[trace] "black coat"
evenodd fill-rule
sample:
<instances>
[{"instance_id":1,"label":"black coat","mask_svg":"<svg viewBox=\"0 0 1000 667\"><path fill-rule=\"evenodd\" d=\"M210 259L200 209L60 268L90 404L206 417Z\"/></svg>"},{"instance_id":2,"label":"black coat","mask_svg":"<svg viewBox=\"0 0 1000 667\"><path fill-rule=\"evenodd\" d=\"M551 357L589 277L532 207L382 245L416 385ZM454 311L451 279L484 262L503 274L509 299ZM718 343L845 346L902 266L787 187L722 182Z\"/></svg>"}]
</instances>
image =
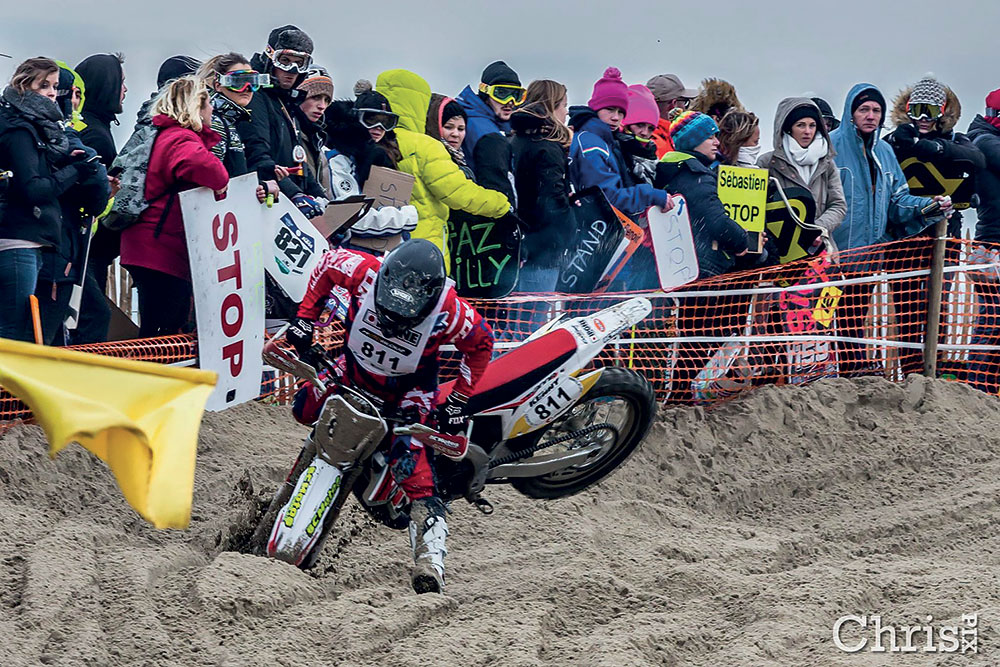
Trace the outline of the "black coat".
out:
<instances>
[{"instance_id":1,"label":"black coat","mask_svg":"<svg viewBox=\"0 0 1000 667\"><path fill-rule=\"evenodd\" d=\"M475 181L480 185L491 190L502 192L513 205L516 200L514 194L514 188L510 180L512 160L512 150L508 139L504 134L492 133L483 136L476 144L473 151L473 158L475 177Z\"/></svg>"},{"instance_id":2,"label":"black coat","mask_svg":"<svg viewBox=\"0 0 1000 667\"><path fill-rule=\"evenodd\" d=\"M984 167L976 174L976 191L980 199L977 209L978 220L975 237L977 241L992 242L1000 242L1000 130L989 123L981 115L977 115L970 126L968 136L974 146L980 150L984 158Z\"/></svg>"},{"instance_id":3,"label":"black coat","mask_svg":"<svg viewBox=\"0 0 1000 667\"><path fill-rule=\"evenodd\" d=\"M122 111L121 102L121 90L124 76L121 63L117 56L109 54L97 54L84 59L76 68L86 87L82 118L87 127L81 131L81 138L86 145L96 150L102 163L109 169L117 154L117 150L111 130L111 123L118 124L116 117Z\"/></svg>"},{"instance_id":4,"label":"black coat","mask_svg":"<svg viewBox=\"0 0 1000 667\"><path fill-rule=\"evenodd\" d=\"M373 166L380 166L395 170L396 166L386 152L371 139L370 135L353 114L353 103L348 101L334 101L326 110L324 120L327 146L349 157L355 165L355 179L362 190Z\"/></svg>"},{"instance_id":5,"label":"black coat","mask_svg":"<svg viewBox=\"0 0 1000 667\"><path fill-rule=\"evenodd\" d=\"M247 163L250 170L256 170L261 181L274 180L274 168L277 164L288 168L296 166L292 152L297 143L297 128L290 109L292 105L302 101L304 93L293 89L288 91L276 86L262 89L254 95L248 107L250 119L236 123L236 128L243 141ZM289 197L302 193L317 197L324 197L324 191L308 169L304 169L303 175L287 177L278 183L282 193ZM266 71L264 59L258 54L254 54L251 64L259 71Z\"/></svg>"},{"instance_id":6,"label":"black coat","mask_svg":"<svg viewBox=\"0 0 1000 667\"><path fill-rule=\"evenodd\" d=\"M727 215L724 207L717 194L717 173L710 168L708 158L698 153L673 152L666 155L656 168L655 187L666 189L669 193L683 195L686 201L700 270L699 279L722 274L733 269L736 255L748 249L747 233Z\"/></svg>"},{"instance_id":7,"label":"black coat","mask_svg":"<svg viewBox=\"0 0 1000 667\"><path fill-rule=\"evenodd\" d=\"M81 178L81 172L93 171L89 167L79 166L77 161L67 158L56 163L46 149L41 134L32 123L10 107L0 105L0 169L12 171L13 175L0 202L0 239L26 240L48 246L60 246L62 217L59 198Z\"/></svg>"},{"instance_id":8,"label":"black coat","mask_svg":"<svg viewBox=\"0 0 1000 667\"><path fill-rule=\"evenodd\" d=\"M511 141L519 216L526 224L525 236L522 245L527 261L533 265L547 267L558 265L565 249L571 247L577 231L577 223L569 200L568 151L558 143L544 138L543 121L529 114L513 114L512 125L515 135Z\"/></svg>"},{"instance_id":9,"label":"black coat","mask_svg":"<svg viewBox=\"0 0 1000 667\"><path fill-rule=\"evenodd\" d=\"M935 130L919 136L919 140L914 144L910 138L917 129L911 125L911 129L898 128L884 138L893 150L898 162L902 164L907 160L914 157L920 160L932 159L939 163L961 162L968 165L969 173L979 173L986 167L983 154L966 135L952 131L946 132ZM962 216L957 210L948 221L948 234L953 237L961 236Z\"/></svg>"}]
</instances>

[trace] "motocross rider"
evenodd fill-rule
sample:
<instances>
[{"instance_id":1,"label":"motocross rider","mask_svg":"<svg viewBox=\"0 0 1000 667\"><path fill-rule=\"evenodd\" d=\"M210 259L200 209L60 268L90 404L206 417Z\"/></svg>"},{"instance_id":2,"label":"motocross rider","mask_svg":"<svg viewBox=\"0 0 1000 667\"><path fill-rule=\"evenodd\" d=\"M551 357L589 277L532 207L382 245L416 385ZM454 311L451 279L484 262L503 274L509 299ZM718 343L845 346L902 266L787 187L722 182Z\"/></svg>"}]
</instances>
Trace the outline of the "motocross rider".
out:
<instances>
[{"instance_id":1,"label":"motocross rider","mask_svg":"<svg viewBox=\"0 0 1000 667\"><path fill-rule=\"evenodd\" d=\"M334 363L338 381L368 396L385 414L395 412L410 421L429 425L446 434L466 434L468 419L464 406L490 360L494 341L492 330L476 310L456 294L453 281L447 278L443 255L434 244L424 239L407 240L382 259L354 250L337 249L327 252L310 277L309 288L285 337L305 361L312 353L313 327L333 289L339 287L351 295L345 324L344 354ZM395 436L389 455L391 475L412 502L409 531L414 563L410 579L416 593L443 591L447 530L445 507L436 490L433 466L434 453L409 436ZM452 343L463 356L455 389L435 412L434 406L438 390L439 347ZM326 398L310 385L296 399L296 419L304 423L314 423Z\"/></svg>"}]
</instances>

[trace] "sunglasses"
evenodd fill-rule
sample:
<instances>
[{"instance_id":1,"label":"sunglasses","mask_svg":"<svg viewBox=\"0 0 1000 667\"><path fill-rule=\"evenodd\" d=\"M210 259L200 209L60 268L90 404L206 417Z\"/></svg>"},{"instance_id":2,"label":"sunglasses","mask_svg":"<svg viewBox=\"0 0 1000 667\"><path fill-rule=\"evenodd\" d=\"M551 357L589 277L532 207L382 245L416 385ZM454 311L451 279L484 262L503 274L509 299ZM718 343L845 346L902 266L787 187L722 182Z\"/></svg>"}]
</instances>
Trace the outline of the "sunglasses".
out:
<instances>
[{"instance_id":1,"label":"sunglasses","mask_svg":"<svg viewBox=\"0 0 1000 667\"><path fill-rule=\"evenodd\" d=\"M268 46L265 50L265 54L270 58L274 66L286 72L305 73L308 71L312 63L312 58L311 54L304 52L285 49L275 51L272 47Z\"/></svg>"},{"instance_id":2,"label":"sunglasses","mask_svg":"<svg viewBox=\"0 0 1000 667\"><path fill-rule=\"evenodd\" d=\"M493 100L501 104L512 103L516 105L523 104L526 99L527 92L525 88L516 86L506 85L488 85L484 83L479 83L479 91L485 93Z\"/></svg>"},{"instance_id":3,"label":"sunglasses","mask_svg":"<svg viewBox=\"0 0 1000 667\"><path fill-rule=\"evenodd\" d=\"M359 122L367 129L373 129L376 127L380 127L387 132L391 131L397 127L399 118L398 114L376 109L359 109L355 111Z\"/></svg>"},{"instance_id":4,"label":"sunglasses","mask_svg":"<svg viewBox=\"0 0 1000 667\"><path fill-rule=\"evenodd\" d=\"M219 76L219 85L235 92L243 92L249 89L253 92L257 92L261 87L270 87L270 79L269 75L260 73L254 70L239 70L225 73Z\"/></svg>"},{"instance_id":5,"label":"sunglasses","mask_svg":"<svg viewBox=\"0 0 1000 667\"><path fill-rule=\"evenodd\" d=\"M923 119L932 120L936 120L941 117L943 110L942 106L924 103L916 103L907 106L907 116L913 120L919 120Z\"/></svg>"}]
</instances>

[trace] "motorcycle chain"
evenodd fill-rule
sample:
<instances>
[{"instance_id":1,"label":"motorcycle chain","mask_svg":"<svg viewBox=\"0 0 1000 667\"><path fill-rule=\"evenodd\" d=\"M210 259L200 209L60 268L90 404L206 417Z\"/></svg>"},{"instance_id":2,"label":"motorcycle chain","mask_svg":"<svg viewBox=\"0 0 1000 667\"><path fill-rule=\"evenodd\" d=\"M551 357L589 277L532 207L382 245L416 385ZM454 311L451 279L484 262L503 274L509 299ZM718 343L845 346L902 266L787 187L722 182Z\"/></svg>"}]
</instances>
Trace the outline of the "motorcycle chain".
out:
<instances>
[{"instance_id":1,"label":"motorcycle chain","mask_svg":"<svg viewBox=\"0 0 1000 667\"><path fill-rule=\"evenodd\" d=\"M543 443L538 443L526 449L515 452L489 463L489 469L495 468L501 465L509 464L528 457L541 450L557 444L578 438L600 430L610 430L614 432L616 439L619 434L618 429L613 425L609 423L601 423L588 426L553 440Z\"/></svg>"}]
</instances>

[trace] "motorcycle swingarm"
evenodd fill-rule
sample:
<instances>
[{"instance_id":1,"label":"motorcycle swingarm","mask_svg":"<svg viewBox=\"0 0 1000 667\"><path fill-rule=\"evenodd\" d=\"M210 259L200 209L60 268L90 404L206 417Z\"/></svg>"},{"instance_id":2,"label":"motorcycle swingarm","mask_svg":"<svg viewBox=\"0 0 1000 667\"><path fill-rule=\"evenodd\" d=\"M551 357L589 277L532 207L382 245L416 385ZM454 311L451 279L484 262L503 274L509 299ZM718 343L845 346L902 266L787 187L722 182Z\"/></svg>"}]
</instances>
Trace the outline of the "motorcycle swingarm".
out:
<instances>
[{"instance_id":1,"label":"motorcycle swingarm","mask_svg":"<svg viewBox=\"0 0 1000 667\"><path fill-rule=\"evenodd\" d=\"M487 479L534 477L543 476L576 465L583 463L590 457L601 449L601 445L594 445L576 450L534 456L523 461L500 465L488 471Z\"/></svg>"}]
</instances>

